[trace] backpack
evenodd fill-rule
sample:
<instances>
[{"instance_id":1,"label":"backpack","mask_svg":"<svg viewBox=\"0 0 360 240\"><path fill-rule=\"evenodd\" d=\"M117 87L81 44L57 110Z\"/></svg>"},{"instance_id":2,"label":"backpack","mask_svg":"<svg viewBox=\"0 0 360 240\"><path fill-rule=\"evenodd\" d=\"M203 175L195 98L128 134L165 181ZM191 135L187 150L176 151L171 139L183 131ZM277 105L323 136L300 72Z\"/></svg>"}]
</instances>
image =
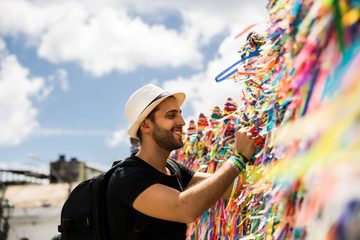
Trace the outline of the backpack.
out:
<instances>
[{"instance_id":1,"label":"backpack","mask_svg":"<svg viewBox=\"0 0 360 240\"><path fill-rule=\"evenodd\" d=\"M84 181L74 188L65 202L62 208L61 213L60 225L58 226L58 230L61 234L54 239L60 240L107 240L111 239L107 219L106 194L107 185L111 176L117 168L121 166L126 160L114 161L114 163L110 170L92 178ZM134 228L130 234L127 240L135 240L139 238L141 233L144 228L150 221L150 217L140 213L135 219L135 224ZM181 171L178 165L172 160L168 160L167 162L170 167L176 172L179 177L178 179L181 190L183 190L182 177Z\"/></svg>"}]
</instances>

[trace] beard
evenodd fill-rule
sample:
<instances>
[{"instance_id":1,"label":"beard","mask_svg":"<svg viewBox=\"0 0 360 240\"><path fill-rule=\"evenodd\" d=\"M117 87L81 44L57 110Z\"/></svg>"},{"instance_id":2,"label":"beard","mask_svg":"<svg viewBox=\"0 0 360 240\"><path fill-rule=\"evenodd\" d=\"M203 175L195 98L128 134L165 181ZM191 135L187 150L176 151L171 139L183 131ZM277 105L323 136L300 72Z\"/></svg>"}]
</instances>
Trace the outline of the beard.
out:
<instances>
[{"instance_id":1,"label":"beard","mask_svg":"<svg viewBox=\"0 0 360 240\"><path fill-rule=\"evenodd\" d=\"M181 137L179 141L173 134L173 133L172 129L166 129L161 127L155 123L154 124L154 131L152 132L152 136L155 142L161 147L169 151L172 151L180 148L183 147L184 144Z\"/></svg>"}]
</instances>

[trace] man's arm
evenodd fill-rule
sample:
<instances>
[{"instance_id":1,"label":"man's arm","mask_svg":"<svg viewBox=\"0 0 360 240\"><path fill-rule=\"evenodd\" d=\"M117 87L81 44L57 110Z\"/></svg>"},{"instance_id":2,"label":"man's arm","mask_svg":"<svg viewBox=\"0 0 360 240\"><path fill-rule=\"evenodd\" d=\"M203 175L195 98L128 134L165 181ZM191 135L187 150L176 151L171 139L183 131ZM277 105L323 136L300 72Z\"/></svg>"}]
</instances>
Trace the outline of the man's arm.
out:
<instances>
[{"instance_id":1,"label":"man's arm","mask_svg":"<svg viewBox=\"0 0 360 240\"><path fill-rule=\"evenodd\" d=\"M181 192L173 188L160 184L154 184L142 192L134 201L133 206L135 209L145 214L153 217L172 221L188 223L193 221L215 203L219 199L221 198L238 174L236 170L229 164L224 164L215 174L205 179L199 183Z\"/></svg>"},{"instance_id":2,"label":"man's arm","mask_svg":"<svg viewBox=\"0 0 360 240\"><path fill-rule=\"evenodd\" d=\"M212 176L214 174L200 172L196 172L188 184L187 189L195 185L208 178ZM232 191L233 186L233 182L227 189L225 193L222 196L222 198L229 199Z\"/></svg>"},{"instance_id":3,"label":"man's arm","mask_svg":"<svg viewBox=\"0 0 360 240\"><path fill-rule=\"evenodd\" d=\"M213 174L208 177L198 175L196 178L191 180L190 183L191 187L182 192L170 187L160 184L155 184L149 187L141 193L138 196L133 203L133 207L137 210L147 215L157 218L172 221L188 223L193 221L202 214L224 195L231 186L234 180L238 175L237 171L231 164L225 164ZM236 132L236 150L240 152L250 159L254 153L254 140L249 132Z\"/></svg>"}]
</instances>

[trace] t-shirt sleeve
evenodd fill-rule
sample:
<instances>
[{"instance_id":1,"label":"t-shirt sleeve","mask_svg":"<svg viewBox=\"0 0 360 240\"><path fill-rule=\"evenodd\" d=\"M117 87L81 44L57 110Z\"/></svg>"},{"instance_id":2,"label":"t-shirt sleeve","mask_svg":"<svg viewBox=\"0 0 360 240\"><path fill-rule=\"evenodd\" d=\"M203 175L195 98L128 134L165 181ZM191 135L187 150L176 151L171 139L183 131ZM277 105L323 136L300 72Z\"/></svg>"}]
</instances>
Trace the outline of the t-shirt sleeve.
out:
<instances>
[{"instance_id":1,"label":"t-shirt sleeve","mask_svg":"<svg viewBox=\"0 0 360 240\"><path fill-rule=\"evenodd\" d=\"M152 174L144 169L141 169L133 167L129 167L125 168L120 168L116 173L117 177L115 182L118 193L121 201L127 205L131 206L137 197L145 190L152 185L158 183L157 178Z\"/></svg>"},{"instance_id":2,"label":"t-shirt sleeve","mask_svg":"<svg viewBox=\"0 0 360 240\"><path fill-rule=\"evenodd\" d=\"M182 179L183 187L186 188L188 184L194 175L195 173L196 172L187 167L182 164L175 161L176 163L179 167L181 171L182 175Z\"/></svg>"}]
</instances>

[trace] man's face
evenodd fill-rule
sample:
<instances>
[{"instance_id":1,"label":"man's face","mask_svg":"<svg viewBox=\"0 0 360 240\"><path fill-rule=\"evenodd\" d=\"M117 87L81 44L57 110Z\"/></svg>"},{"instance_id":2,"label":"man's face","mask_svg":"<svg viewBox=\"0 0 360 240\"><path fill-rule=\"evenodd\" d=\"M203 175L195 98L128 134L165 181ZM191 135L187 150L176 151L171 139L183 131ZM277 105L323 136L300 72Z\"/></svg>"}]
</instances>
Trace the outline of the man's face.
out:
<instances>
[{"instance_id":1,"label":"man's face","mask_svg":"<svg viewBox=\"0 0 360 240\"><path fill-rule=\"evenodd\" d=\"M153 123L153 127L152 136L155 142L161 147L169 151L181 148L184 144L182 138L182 128L185 124L181 114L181 111L174 97L170 97L161 102L158 106L158 110L155 114L155 120Z\"/></svg>"}]
</instances>

